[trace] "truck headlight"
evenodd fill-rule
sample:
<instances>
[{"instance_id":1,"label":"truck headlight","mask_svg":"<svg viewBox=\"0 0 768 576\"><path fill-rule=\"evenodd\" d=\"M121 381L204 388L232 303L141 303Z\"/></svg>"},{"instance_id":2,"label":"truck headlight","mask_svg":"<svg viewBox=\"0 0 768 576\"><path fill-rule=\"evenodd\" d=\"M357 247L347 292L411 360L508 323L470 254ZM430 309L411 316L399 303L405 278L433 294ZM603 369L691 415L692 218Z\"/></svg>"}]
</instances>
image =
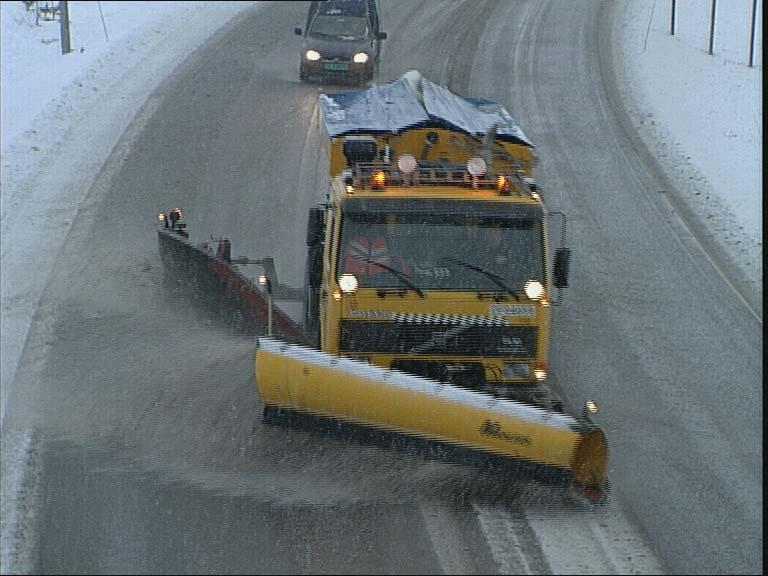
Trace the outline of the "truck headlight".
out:
<instances>
[{"instance_id":1,"label":"truck headlight","mask_svg":"<svg viewBox=\"0 0 768 576\"><path fill-rule=\"evenodd\" d=\"M544 288L541 282L534 280L528 280L524 286L524 290L528 298L532 300L537 300L543 297L544 293Z\"/></svg>"},{"instance_id":2,"label":"truck headlight","mask_svg":"<svg viewBox=\"0 0 768 576\"><path fill-rule=\"evenodd\" d=\"M503 375L508 378L529 378L530 374L530 367L528 363L505 363L503 370Z\"/></svg>"},{"instance_id":3,"label":"truck headlight","mask_svg":"<svg viewBox=\"0 0 768 576\"><path fill-rule=\"evenodd\" d=\"M341 292L347 294L351 294L357 291L358 287L358 280L354 275L349 273L345 273L340 276L338 282Z\"/></svg>"},{"instance_id":4,"label":"truck headlight","mask_svg":"<svg viewBox=\"0 0 768 576\"><path fill-rule=\"evenodd\" d=\"M305 56L308 60L312 61L316 61L320 59L321 57L320 53L315 50L311 49L306 51Z\"/></svg>"},{"instance_id":5,"label":"truck headlight","mask_svg":"<svg viewBox=\"0 0 768 576\"><path fill-rule=\"evenodd\" d=\"M364 52L359 52L353 55L353 62L362 64L367 62L369 58L368 54Z\"/></svg>"}]
</instances>

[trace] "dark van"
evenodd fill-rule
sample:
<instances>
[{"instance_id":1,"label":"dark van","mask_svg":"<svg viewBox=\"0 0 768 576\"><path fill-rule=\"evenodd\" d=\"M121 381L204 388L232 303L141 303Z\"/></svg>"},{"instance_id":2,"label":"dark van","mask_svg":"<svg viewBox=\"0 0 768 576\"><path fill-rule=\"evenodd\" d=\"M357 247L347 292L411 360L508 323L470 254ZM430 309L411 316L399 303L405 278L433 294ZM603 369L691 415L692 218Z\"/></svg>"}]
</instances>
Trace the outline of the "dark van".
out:
<instances>
[{"instance_id":1,"label":"dark van","mask_svg":"<svg viewBox=\"0 0 768 576\"><path fill-rule=\"evenodd\" d=\"M329 80L349 79L358 83L362 83L373 78L378 68L382 41L388 36L379 30L379 14L375 0L313 0L310 5L305 30L295 27L295 33L303 37L300 64L300 79L304 81L314 78Z\"/></svg>"}]
</instances>

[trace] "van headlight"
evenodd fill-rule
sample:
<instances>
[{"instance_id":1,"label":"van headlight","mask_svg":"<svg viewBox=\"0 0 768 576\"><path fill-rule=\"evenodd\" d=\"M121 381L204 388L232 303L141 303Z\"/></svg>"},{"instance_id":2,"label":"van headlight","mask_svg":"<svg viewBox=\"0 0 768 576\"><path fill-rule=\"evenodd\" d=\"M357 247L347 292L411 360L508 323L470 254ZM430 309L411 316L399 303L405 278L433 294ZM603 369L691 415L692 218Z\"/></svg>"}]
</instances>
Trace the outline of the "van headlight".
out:
<instances>
[{"instance_id":1,"label":"van headlight","mask_svg":"<svg viewBox=\"0 0 768 576\"><path fill-rule=\"evenodd\" d=\"M353 62L362 64L367 62L369 58L368 54L364 52L359 52L353 55Z\"/></svg>"},{"instance_id":2,"label":"van headlight","mask_svg":"<svg viewBox=\"0 0 768 576\"><path fill-rule=\"evenodd\" d=\"M312 61L316 61L320 59L321 57L320 53L315 50L311 49L306 51L305 56L308 60Z\"/></svg>"}]
</instances>

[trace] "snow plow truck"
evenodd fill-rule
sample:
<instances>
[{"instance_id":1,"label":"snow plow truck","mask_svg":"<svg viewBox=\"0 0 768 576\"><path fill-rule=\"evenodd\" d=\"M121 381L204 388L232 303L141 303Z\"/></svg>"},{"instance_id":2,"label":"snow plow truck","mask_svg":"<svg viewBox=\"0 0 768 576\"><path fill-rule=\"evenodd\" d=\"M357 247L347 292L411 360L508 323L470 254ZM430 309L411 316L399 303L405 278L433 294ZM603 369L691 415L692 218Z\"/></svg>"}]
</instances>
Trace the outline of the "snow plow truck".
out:
<instances>
[{"instance_id":1,"label":"snow plow truck","mask_svg":"<svg viewBox=\"0 0 768 576\"><path fill-rule=\"evenodd\" d=\"M267 414L288 411L338 420L531 464L563 475L581 492L596 500L605 497L608 446L603 432L590 418L597 406L590 400L580 414L568 414L550 379L547 361L552 306L561 303L561 290L568 285L570 251L565 245L565 215L548 210L533 174L536 159L534 148L505 108L490 100L461 97L412 71L393 82L363 90L320 95L318 103L325 133L322 141L331 179L326 202L308 212L305 285L298 290L281 287L267 270L258 285L244 280L225 292L247 308L245 313L264 320L255 355L255 380ZM215 254L208 248L199 262L221 287L221 266L227 264L230 278L239 275L225 246ZM186 229L180 231L166 219L160 230L161 252L181 243L193 251ZM303 322L292 321L273 304L278 292L303 300ZM550 223L559 224L558 246L551 250Z\"/></svg>"}]
</instances>

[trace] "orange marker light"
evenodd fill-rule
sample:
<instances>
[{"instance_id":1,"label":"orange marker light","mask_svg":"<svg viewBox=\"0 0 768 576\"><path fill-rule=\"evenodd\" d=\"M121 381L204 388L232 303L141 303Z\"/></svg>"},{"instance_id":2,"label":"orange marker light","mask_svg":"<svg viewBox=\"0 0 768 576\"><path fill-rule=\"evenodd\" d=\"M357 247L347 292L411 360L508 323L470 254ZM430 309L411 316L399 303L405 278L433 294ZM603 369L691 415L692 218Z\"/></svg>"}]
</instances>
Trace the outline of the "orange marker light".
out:
<instances>
[{"instance_id":1,"label":"orange marker light","mask_svg":"<svg viewBox=\"0 0 768 576\"><path fill-rule=\"evenodd\" d=\"M385 172L380 170L375 172L372 179L372 186L378 188L384 187L385 181Z\"/></svg>"},{"instance_id":2,"label":"orange marker light","mask_svg":"<svg viewBox=\"0 0 768 576\"><path fill-rule=\"evenodd\" d=\"M510 187L510 183L508 178L503 175L499 175L497 178L497 188L500 192L504 193L509 191Z\"/></svg>"}]
</instances>

